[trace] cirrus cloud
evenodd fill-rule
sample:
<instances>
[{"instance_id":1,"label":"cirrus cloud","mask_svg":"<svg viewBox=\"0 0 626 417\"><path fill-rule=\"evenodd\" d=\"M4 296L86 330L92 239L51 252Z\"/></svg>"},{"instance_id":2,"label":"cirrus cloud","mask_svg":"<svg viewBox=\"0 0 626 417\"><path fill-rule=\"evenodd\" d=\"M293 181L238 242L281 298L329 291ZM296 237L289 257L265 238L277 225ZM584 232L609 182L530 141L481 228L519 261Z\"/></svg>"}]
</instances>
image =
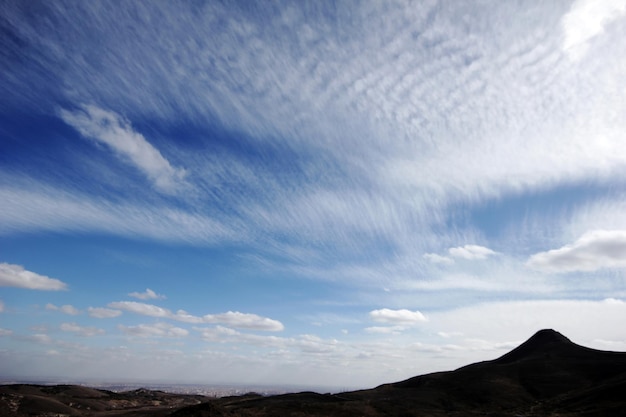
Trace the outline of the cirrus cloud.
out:
<instances>
[{"instance_id":1,"label":"cirrus cloud","mask_svg":"<svg viewBox=\"0 0 626 417\"><path fill-rule=\"evenodd\" d=\"M81 135L93 139L110 147L118 156L138 169L161 191L172 193L183 184L183 179L185 175L185 170L173 167L154 146L149 143L143 135L134 131L129 121L117 114L92 105L83 105L80 110L73 111L61 110L60 115L65 122L76 129Z\"/></svg>"}]
</instances>

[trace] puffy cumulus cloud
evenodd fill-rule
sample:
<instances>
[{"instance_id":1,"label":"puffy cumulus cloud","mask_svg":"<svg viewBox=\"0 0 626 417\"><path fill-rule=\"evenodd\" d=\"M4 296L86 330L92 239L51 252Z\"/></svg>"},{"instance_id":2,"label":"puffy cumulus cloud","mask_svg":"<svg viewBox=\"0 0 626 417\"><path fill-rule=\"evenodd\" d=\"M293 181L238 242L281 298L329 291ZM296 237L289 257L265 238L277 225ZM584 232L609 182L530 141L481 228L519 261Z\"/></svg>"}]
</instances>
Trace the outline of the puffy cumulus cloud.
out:
<instances>
[{"instance_id":1,"label":"puffy cumulus cloud","mask_svg":"<svg viewBox=\"0 0 626 417\"><path fill-rule=\"evenodd\" d=\"M71 305L66 305L60 306L60 307L50 303L48 303L45 307L46 310L54 311L58 311L69 315L78 315L80 314L80 310Z\"/></svg>"},{"instance_id":2,"label":"puffy cumulus cloud","mask_svg":"<svg viewBox=\"0 0 626 417\"><path fill-rule=\"evenodd\" d=\"M626 230L597 230L586 233L573 243L560 248L538 253L531 256L527 262L527 266L539 270L555 272L593 271L603 268L626 268Z\"/></svg>"},{"instance_id":3,"label":"puffy cumulus cloud","mask_svg":"<svg viewBox=\"0 0 626 417\"><path fill-rule=\"evenodd\" d=\"M486 259L488 257L496 254L496 252L486 247L481 246L477 245L463 245L465 246L450 248L448 251L450 255L456 258L460 258L464 259L473 260L477 259L478 260Z\"/></svg>"},{"instance_id":4,"label":"puffy cumulus cloud","mask_svg":"<svg viewBox=\"0 0 626 417\"><path fill-rule=\"evenodd\" d=\"M84 327L79 325L75 323L63 323L60 325L60 329L65 332L69 332L77 334L81 336L88 337L104 334L106 332L102 329L90 326Z\"/></svg>"},{"instance_id":5,"label":"puffy cumulus cloud","mask_svg":"<svg viewBox=\"0 0 626 417\"><path fill-rule=\"evenodd\" d=\"M132 292L128 294L130 296L138 299L145 300L163 299L167 298L164 295L155 293L154 291L148 288L147 288L145 292L139 293L141 292Z\"/></svg>"},{"instance_id":6,"label":"puffy cumulus cloud","mask_svg":"<svg viewBox=\"0 0 626 417\"><path fill-rule=\"evenodd\" d=\"M158 150L145 139L143 135L134 131L130 123L119 115L92 105L84 105L79 110L73 111L62 110L60 114L62 119L68 124L76 129L81 135L106 145L125 161L130 163L138 169L161 191L173 193L183 184L185 173L183 169L173 167L162 155Z\"/></svg>"},{"instance_id":7,"label":"puffy cumulus cloud","mask_svg":"<svg viewBox=\"0 0 626 417\"><path fill-rule=\"evenodd\" d=\"M232 327L252 330L271 331L281 331L285 329L281 322L254 314L229 311L225 313L215 314L208 314L201 317L192 315L183 310L179 310L175 313L170 310L155 305L132 301L109 302L108 307L151 317L164 318L189 323L207 323L224 324Z\"/></svg>"},{"instance_id":8,"label":"puffy cumulus cloud","mask_svg":"<svg viewBox=\"0 0 626 417\"><path fill-rule=\"evenodd\" d=\"M203 316L203 320L208 323L222 323L232 327L252 330L273 331L280 331L284 330L284 325L279 321L264 317L259 316L255 314L227 311L229 312L212 315L211 314Z\"/></svg>"},{"instance_id":9,"label":"puffy cumulus cloud","mask_svg":"<svg viewBox=\"0 0 626 417\"><path fill-rule=\"evenodd\" d=\"M142 324L135 326L129 326L119 325L118 328L124 333L129 336L146 337L165 337L178 338L187 336L189 334L188 330L165 323L161 322L152 325Z\"/></svg>"},{"instance_id":10,"label":"puffy cumulus cloud","mask_svg":"<svg viewBox=\"0 0 626 417\"><path fill-rule=\"evenodd\" d=\"M374 310L369 313L371 319L377 322L395 324L405 324L409 325L428 321L426 317L419 311L412 311L405 309L394 310L385 308L382 309Z\"/></svg>"},{"instance_id":11,"label":"puffy cumulus cloud","mask_svg":"<svg viewBox=\"0 0 626 417\"><path fill-rule=\"evenodd\" d=\"M96 318L112 318L120 316L122 313L122 311L114 309L104 308L99 308L89 307L87 310L89 316Z\"/></svg>"},{"instance_id":12,"label":"puffy cumulus cloud","mask_svg":"<svg viewBox=\"0 0 626 417\"><path fill-rule=\"evenodd\" d=\"M54 291L67 289L67 285L59 280L42 275L26 270L23 266L5 263L0 263L0 286L14 287L38 290L47 290Z\"/></svg>"},{"instance_id":13,"label":"puffy cumulus cloud","mask_svg":"<svg viewBox=\"0 0 626 417\"><path fill-rule=\"evenodd\" d=\"M563 30L563 49L570 54L573 58L577 58L584 54L587 41L603 33L606 26L615 20L626 15L626 0L578 0L572 6L569 12L562 18L561 22Z\"/></svg>"}]
</instances>

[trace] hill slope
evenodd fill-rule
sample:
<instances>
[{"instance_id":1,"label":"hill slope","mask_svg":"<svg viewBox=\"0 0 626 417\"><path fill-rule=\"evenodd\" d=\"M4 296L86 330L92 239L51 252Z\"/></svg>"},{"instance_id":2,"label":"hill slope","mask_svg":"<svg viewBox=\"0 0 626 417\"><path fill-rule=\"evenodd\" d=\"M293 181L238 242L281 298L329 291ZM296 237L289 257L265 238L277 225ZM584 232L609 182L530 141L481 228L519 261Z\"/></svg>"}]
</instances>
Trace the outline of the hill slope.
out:
<instances>
[{"instance_id":1,"label":"hill slope","mask_svg":"<svg viewBox=\"0 0 626 417\"><path fill-rule=\"evenodd\" d=\"M585 416L626 415L626 353L601 351L579 346L554 330L541 330L517 348L497 359L469 365L453 371L428 374L395 383L383 385L373 389L326 396L304 393L253 399L222 399L219 404L239 416L350 416L354 415L373 416L536 416Z\"/></svg>"}]
</instances>

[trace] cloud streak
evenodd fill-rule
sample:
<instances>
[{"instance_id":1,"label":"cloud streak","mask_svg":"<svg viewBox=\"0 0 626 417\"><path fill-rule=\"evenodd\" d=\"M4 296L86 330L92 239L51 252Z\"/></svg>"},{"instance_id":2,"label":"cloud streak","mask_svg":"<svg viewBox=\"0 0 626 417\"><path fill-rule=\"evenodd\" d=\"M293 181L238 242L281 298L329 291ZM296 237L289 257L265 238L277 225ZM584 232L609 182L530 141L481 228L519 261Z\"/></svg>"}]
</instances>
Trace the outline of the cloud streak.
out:
<instances>
[{"instance_id":1,"label":"cloud streak","mask_svg":"<svg viewBox=\"0 0 626 417\"><path fill-rule=\"evenodd\" d=\"M75 111L61 110L60 115L65 122L73 127L82 135L106 145L118 156L126 162L131 163L145 175L158 190L169 193L174 193L184 185L185 170L173 167L154 146L149 143L142 134L135 132L129 122L113 112L105 110L93 105L83 105L80 109Z\"/></svg>"}]
</instances>

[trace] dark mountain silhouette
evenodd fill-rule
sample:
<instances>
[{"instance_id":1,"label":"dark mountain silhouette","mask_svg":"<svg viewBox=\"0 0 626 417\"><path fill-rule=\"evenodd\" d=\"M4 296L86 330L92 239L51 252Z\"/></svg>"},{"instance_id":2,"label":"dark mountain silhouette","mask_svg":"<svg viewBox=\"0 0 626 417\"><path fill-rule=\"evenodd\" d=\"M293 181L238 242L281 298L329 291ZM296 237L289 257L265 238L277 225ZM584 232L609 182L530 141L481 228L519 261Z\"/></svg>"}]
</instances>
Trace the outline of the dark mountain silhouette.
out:
<instances>
[{"instance_id":1,"label":"dark mountain silhouette","mask_svg":"<svg viewBox=\"0 0 626 417\"><path fill-rule=\"evenodd\" d=\"M216 399L177 395L145 390L119 394L89 388L66 386L50 387L14 385L0 387L0 415L9 417L62 415L75 416L160 416L183 417L322 416L384 416L405 417L412 416L429 417L448 416L585 417L626 416L626 353L595 350L578 345L554 330L541 330L514 350L494 360L476 363L451 371L427 374L370 389L331 395L306 392L265 397L254 394Z\"/></svg>"}]
</instances>

